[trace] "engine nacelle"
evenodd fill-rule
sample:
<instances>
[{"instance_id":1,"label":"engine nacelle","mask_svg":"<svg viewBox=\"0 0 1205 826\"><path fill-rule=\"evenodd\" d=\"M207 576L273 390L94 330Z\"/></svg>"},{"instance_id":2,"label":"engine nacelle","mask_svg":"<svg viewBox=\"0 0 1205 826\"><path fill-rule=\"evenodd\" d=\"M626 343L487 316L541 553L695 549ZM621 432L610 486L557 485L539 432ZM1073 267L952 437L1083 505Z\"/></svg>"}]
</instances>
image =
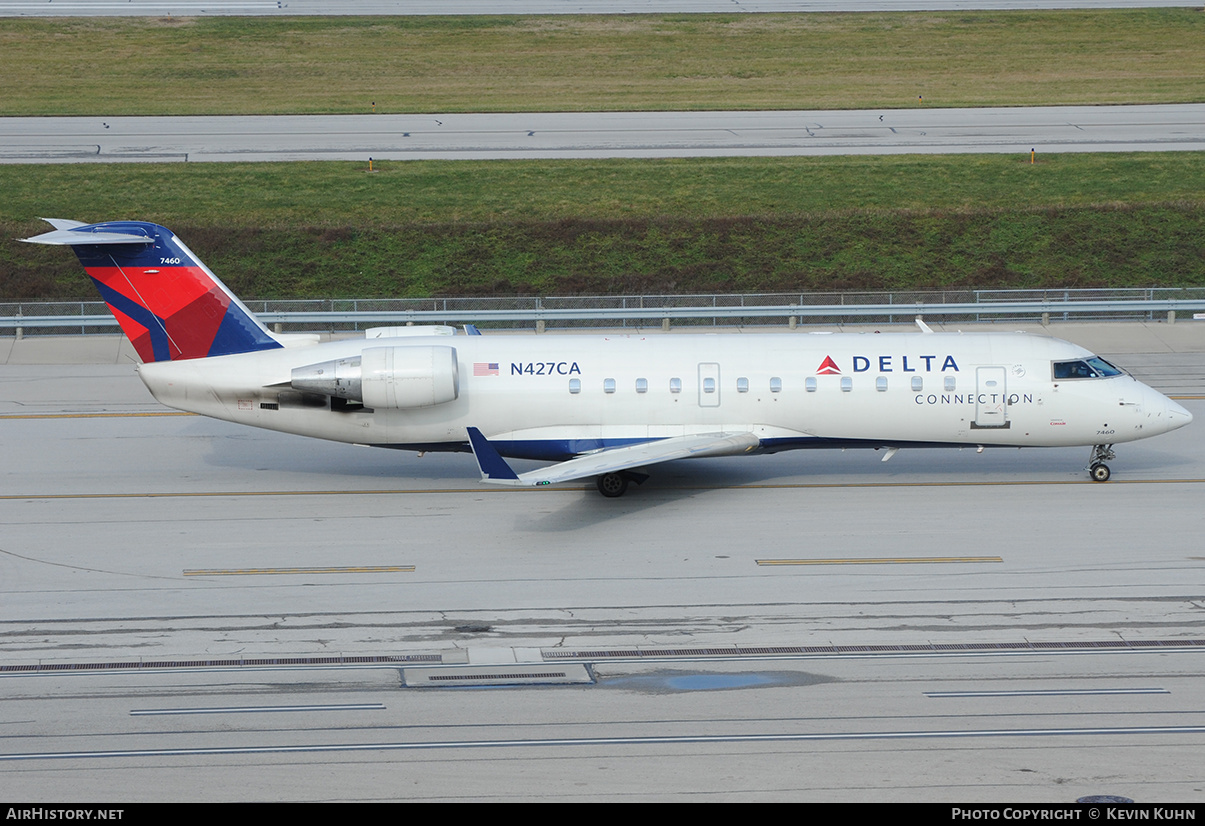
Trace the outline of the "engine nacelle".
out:
<instances>
[{"instance_id":1,"label":"engine nacelle","mask_svg":"<svg viewBox=\"0 0 1205 826\"><path fill-rule=\"evenodd\" d=\"M320 363L294 369L291 375L291 386L299 391L358 401L371 408L409 408L433 406L455 400L460 392L457 355L454 348L445 346L414 346L410 347L377 347L364 349L359 355Z\"/></svg>"}]
</instances>

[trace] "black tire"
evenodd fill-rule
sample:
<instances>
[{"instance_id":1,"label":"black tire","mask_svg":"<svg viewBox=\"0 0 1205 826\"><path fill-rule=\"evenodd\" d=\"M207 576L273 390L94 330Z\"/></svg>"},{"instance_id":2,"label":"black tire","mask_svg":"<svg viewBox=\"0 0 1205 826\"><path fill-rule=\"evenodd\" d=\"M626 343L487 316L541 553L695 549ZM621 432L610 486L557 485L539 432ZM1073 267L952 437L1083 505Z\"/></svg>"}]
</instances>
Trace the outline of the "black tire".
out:
<instances>
[{"instance_id":1,"label":"black tire","mask_svg":"<svg viewBox=\"0 0 1205 826\"><path fill-rule=\"evenodd\" d=\"M1111 475L1111 471L1107 465L1102 463L1094 465L1090 468L1090 474L1093 481L1100 482L1107 482Z\"/></svg>"},{"instance_id":2,"label":"black tire","mask_svg":"<svg viewBox=\"0 0 1205 826\"><path fill-rule=\"evenodd\" d=\"M596 478L596 485L599 492L604 496L610 498L616 498L621 496L626 492L629 483L627 477L621 473L610 473L601 475Z\"/></svg>"}]
</instances>

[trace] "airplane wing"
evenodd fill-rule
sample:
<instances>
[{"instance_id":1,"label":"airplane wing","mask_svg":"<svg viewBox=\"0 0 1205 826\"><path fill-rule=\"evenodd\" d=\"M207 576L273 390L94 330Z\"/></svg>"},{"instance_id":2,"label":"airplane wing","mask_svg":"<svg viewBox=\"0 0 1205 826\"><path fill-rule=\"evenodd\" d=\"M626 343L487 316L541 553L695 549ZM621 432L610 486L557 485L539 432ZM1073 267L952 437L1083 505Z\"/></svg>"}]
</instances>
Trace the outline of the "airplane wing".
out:
<instances>
[{"instance_id":1,"label":"airplane wing","mask_svg":"<svg viewBox=\"0 0 1205 826\"><path fill-rule=\"evenodd\" d=\"M471 447L482 474L482 481L493 484L524 487L541 486L611 473L682 458L742 454L759 447L760 441L757 436L749 432L701 434L672 437L595 452L523 474L516 474L477 428L469 427L468 432Z\"/></svg>"}]
</instances>

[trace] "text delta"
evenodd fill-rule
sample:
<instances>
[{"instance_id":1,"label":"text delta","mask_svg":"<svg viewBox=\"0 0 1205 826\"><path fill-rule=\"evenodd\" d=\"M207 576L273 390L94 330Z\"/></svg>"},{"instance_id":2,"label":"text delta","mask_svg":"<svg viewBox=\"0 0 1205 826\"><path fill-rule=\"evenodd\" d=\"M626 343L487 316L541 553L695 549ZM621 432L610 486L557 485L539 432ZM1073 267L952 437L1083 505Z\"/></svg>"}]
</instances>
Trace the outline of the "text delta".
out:
<instances>
[{"instance_id":1,"label":"text delta","mask_svg":"<svg viewBox=\"0 0 1205 826\"><path fill-rule=\"evenodd\" d=\"M944 358L934 355L924 355L916 357L923 365L917 362L909 362L909 356L900 356L899 372L958 372L959 368L953 356L947 354ZM855 355L853 359L853 372L857 373L869 371L873 363L877 360L878 373L896 372L896 368L891 355L881 355L874 359L865 356ZM941 368L934 368L934 362L941 358Z\"/></svg>"}]
</instances>

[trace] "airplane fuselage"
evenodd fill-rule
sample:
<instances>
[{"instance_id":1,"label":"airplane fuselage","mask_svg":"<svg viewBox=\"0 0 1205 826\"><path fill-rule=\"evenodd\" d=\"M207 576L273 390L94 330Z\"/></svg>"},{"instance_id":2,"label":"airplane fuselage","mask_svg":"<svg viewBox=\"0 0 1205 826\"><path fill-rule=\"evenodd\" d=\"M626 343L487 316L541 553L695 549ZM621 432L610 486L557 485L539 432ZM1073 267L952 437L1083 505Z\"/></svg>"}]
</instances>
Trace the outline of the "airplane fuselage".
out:
<instances>
[{"instance_id":1,"label":"airplane fuselage","mask_svg":"<svg viewBox=\"0 0 1205 826\"><path fill-rule=\"evenodd\" d=\"M557 460L604 448L695 433L750 432L759 438L761 452L810 447L939 445L1036 446L1112 444L1153 436L1184 424L1190 417L1180 406L1126 374L1055 377L1055 364L1087 363L1093 354L1066 341L1021 333L917 333L873 334L703 334L419 336L347 340L243 354L141 365L140 375L157 399L168 406L238 423L344 442L425 450L468 450L466 427L479 427L504 456ZM336 360L358 359L368 351L395 348L406 358L421 348L450 348L455 397L433 403L370 406L308 391L293 371Z\"/></svg>"}]
</instances>

